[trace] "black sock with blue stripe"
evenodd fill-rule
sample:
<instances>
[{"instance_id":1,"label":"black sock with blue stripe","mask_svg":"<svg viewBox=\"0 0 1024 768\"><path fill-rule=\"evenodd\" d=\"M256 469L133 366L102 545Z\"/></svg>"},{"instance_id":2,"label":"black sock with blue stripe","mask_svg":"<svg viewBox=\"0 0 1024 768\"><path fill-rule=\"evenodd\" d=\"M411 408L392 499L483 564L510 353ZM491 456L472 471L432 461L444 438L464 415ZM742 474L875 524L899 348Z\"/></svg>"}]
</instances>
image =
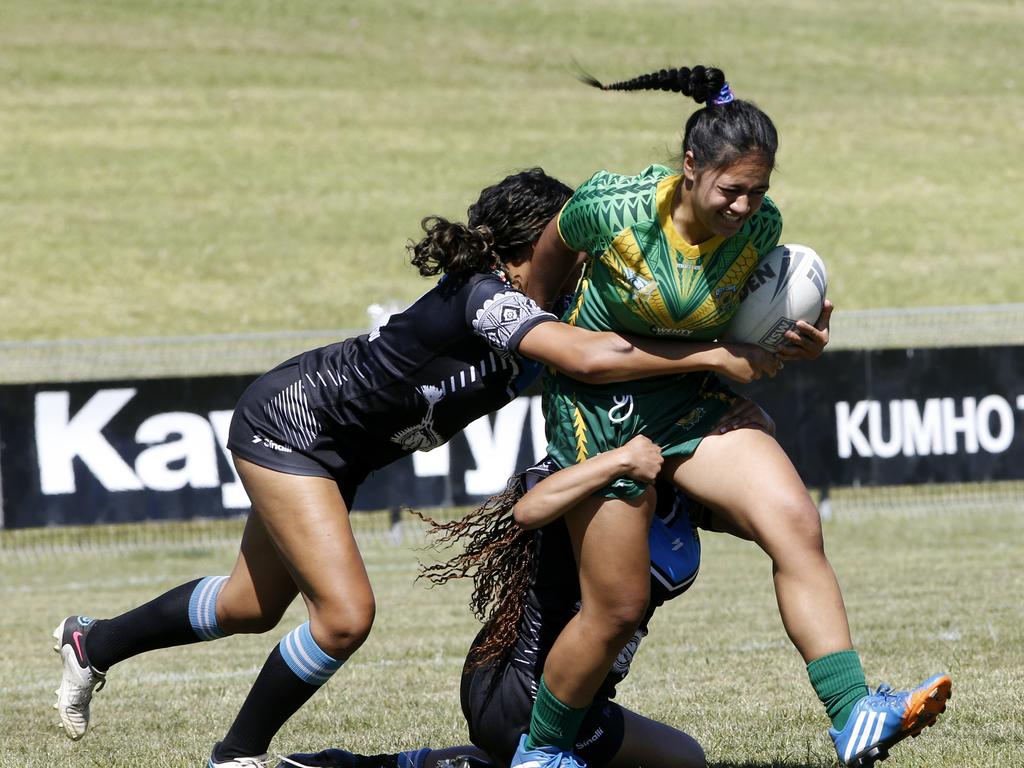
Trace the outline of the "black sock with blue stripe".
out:
<instances>
[{"instance_id":1,"label":"black sock with blue stripe","mask_svg":"<svg viewBox=\"0 0 1024 768\"><path fill-rule=\"evenodd\" d=\"M324 653L312 637L308 622L289 633L270 654L225 738L214 747L213 758L216 763L244 757L258 756L266 753L273 737L281 727L334 673L344 663Z\"/></svg>"},{"instance_id":2,"label":"black sock with blue stripe","mask_svg":"<svg viewBox=\"0 0 1024 768\"><path fill-rule=\"evenodd\" d=\"M95 621L85 638L86 655L93 668L104 673L113 665L138 654L157 649L215 639L225 636L217 624L215 609L217 596L227 579L224 575L198 579L176 587L147 603L111 619Z\"/></svg>"}]
</instances>

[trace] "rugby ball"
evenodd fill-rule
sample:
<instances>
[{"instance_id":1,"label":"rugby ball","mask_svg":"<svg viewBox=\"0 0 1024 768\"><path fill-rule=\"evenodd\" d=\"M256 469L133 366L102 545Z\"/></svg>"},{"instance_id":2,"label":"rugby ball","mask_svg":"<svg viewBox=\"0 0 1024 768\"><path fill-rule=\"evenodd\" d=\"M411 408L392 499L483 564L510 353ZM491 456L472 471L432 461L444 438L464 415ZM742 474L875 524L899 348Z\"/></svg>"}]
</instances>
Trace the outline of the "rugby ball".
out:
<instances>
[{"instance_id":1,"label":"rugby ball","mask_svg":"<svg viewBox=\"0 0 1024 768\"><path fill-rule=\"evenodd\" d=\"M721 340L756 344L772 352L784 341L783 335L800 320L814 323L820 315L827 288L827 276L823 261L812 248L798 244L785 244L777 247L762 257L740 293L740 305Z\"/></svg>"}]
</instances>

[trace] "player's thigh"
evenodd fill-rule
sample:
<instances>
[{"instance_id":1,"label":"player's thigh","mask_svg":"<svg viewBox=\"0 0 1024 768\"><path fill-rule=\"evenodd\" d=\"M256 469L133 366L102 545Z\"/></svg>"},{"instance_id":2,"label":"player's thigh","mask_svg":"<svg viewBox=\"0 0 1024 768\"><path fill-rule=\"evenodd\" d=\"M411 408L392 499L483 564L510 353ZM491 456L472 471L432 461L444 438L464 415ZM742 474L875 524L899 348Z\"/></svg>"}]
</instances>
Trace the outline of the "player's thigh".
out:
<instances>
[{"instance_id":1,"label":"player's thigh","mask_svg":"<svg viewBox=\"0 0 1024 768\"><path fill-rule=\"evenodd\" d=\"M258 513L252 512L246 521L239 553L229 578L220 592L217 607L218 623L230 633L267 631L277 624L281 616L297 594L297 588L269 535Z\"/></svg>"},{"instance_id":2,"label":"player's thigh","mask_svg":"<svg viewBox=\"0 0 1024 768\"><path fill-rule=\"evenodd\" d=\"M309 607L314 638L330 645L362 640L344 636L368 633L374 611L373 594L363 561L352 532L348 511L336 482L330 478L280 473L237 458L235 462L241 479L258 515L284 566Z\"/></svg>"},{"instance_id":3,"label":"player's thigh","mask_svg":"<svg viewBox=\"0 0 1024 768\"><path fill-rule=\"evenodd\" d=\"M626 709L622 709L623 719L623 738L620 748L608 764L607 768L688 768L703 768L706 764L703 750L695 739L684 732Z\"/></svg>"},{"instance_id":4,"label":"player's thigh","mask_svg":"<svg viewBox=\"0 0 1024 768\"><path fill-rule=\"evenodd\" d=\"M609 499L591 496L565 516L578 566L583 607L594 610L615 612L619 608L640 603L645 607L649 593L649 552L648 535L655 499L653 490L648 489L643 495L632 499Z\"/></svg>"},{"instance_id":5,"label":"player's thigh","mask_svg":"<svg viewBox=\"0 0 1024 768\"><path fill-rule=\"evenodd\" d=\"M704 438L693 455L687 458L666 460L666 467L675 485L698 500L712 507L729 529L735 529L740 535L758 541L769 554L780 554L783 549L797 542L820 543L820 517L795 467L775 439L760 430L740 429L721 434L711 434Z\"/></svg>"}]
</instances>

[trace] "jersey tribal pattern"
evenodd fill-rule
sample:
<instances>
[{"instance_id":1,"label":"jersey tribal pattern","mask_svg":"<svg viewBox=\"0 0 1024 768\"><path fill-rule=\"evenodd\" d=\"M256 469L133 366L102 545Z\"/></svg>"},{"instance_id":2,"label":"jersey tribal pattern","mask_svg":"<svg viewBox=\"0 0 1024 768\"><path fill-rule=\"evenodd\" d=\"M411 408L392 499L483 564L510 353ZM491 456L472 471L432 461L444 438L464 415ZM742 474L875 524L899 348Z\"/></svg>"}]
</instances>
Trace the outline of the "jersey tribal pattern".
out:
<instances>
[{"instance_id":1,"label":"jersey tribal pattern","mask_svg":"<svg viewBox=\"0 0 1024 768\"><path fill-rule=\"evenodd\" d=\"M738 307L740 291L755 268L761 255L777 245L781 232L781 216L771 200L766 198L760 210L732 237L718 236L695 246L684 241L671 220L672 200L681 178L662 166L651 166L636 176L626 176L600 171L579 188L560 213L558 224L562 239L573 249L586 251L591 257L574 301L564 318L567 322L595 330L621 330L649 336L673 336L712 341L722 332Z\"/></svg>"},{"instance_id":2,"label":"jersey tribal pattern","mask_svg":"<svg viewBox=\"0 0 1024 768\"><path fill-rule=\"evenodd\" d=\"M511 339L520 338L522 327L526 324L534 325L538 316L554 317L544 312L534 301L524 294L515 290L495 294L493 298L487 299L482 307L476 311L472 326L476 333L486 339L491 347L503 353L508 353Z\"/></svg>"}]
</instances>

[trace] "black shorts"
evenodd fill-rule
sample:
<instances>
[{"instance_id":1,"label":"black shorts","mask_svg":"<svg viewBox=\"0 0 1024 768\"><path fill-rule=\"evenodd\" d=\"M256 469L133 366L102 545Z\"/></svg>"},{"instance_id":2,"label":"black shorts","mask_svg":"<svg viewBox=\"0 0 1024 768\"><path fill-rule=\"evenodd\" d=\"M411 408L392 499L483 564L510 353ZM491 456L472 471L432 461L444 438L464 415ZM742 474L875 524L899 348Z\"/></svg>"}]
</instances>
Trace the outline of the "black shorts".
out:
<instances>
[{"instance_id":1,"label":"black shorts","mask_svg":"<svg viewBox=\"0 0 1024 768\"><path fill-rule=\"evenodd\" d=\"M324 429L320 417L307 404L296 357L283 363L257 379L244 391L235 408L230 425L227 447L234 455L263 467L287 474L332 478L337 482L347 506L351 508L356 489L365 479L370 470L365 464L345 457L343 453L351 444L343 446L337 435Z\"/></svg>"},{"instance_id":2,"label":"black shorts","mask_svg":"<svg viewBox=\"0 0 1024 768\"><path fill-rule=\"evenodd\" d=\"M510 663L488 665L472 670L464 669L461 684L461 703L472 743L489 754L500 765L509 765L522 735L528 731L537 682L533 674ZM624 717L622 707L606 698L598 698L591 706L582 723L574 752L591 768L604 768L620 750L624 734Z\"/></svg>"}]
</instances>

